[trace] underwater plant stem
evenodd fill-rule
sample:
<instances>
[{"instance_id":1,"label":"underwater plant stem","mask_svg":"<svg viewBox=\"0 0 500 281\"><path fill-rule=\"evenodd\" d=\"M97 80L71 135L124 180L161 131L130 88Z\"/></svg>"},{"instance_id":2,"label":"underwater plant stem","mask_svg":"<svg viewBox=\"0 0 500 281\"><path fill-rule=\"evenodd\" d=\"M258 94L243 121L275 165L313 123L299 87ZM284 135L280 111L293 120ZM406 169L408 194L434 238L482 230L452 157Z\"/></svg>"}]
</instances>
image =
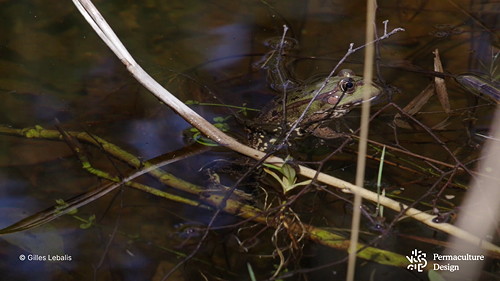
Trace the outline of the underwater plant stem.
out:
<instances>
[{"instance_id":1,"label":"underwater plant stem","mask_svg":"<svg viewBox=\"0 0 500 281\"><path fill-rule=\"evenodd\" d=\"M122 179L113 176L108 173L92 167L90 163L82 163L83 168L92 174L110 181L94 189L67 200L64 206L56 206L42 211L28 217L10 226L0 230L0 234L12 233L37 227L49 222L75 209L94 201L121 186L126 185L163 198L188 205L205 208L217 208L218 212L222 211L239 217L245 220L249 220L273 227L277 227L276 221L268 218L268 213L258 208L231 198L227 198L223 192L209 192L204 188L182 180L173 175L158 169L161 164L151 164L147 162L142 162L137 157L110 143L96 136L83 132L65 131L65 133L79 140L102 148L105 152L139 170ZM303 235L316 242L326 246L346 251L350 242L344 237L323 229L310 225L298 223L291 218L285 216L281 219L288 221L289 231L298 236ZM404 256L395 253L364 245L357 246L364 251L358 252L358 256L378 263L396 266L406 266L407 262ZM17 129L0 126L0 134L15 135L35 139L43 139L64 140L61 132L57 130L47 130L38 125L34 128ZM144 185L132 182L131 180L145 173L149 173L165 184L197 196L199 201L176 195Z\"/></svg>"}]
</instances>

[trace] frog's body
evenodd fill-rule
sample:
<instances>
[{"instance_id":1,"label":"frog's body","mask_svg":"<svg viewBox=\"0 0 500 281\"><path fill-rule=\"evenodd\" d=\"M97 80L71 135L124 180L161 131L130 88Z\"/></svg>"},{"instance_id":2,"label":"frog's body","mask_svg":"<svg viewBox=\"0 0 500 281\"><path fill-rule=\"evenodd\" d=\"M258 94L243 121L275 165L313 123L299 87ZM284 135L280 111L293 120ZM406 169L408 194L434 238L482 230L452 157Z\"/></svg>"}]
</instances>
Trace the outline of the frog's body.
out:
<instances>
[{"instance_id":1,"label":"frog's body","mask_svg":"<svg viewBox=\"0 0 500 281\"><path fill-rule=\"evenodd\" d=\"M267 60L267 66L272 88L282 91L287 100L282 97L273 101L261 111L260 115L256 118L254 127L252 125L251 145L263 151L269 150L269 144L275 143L283 128L290 129L293 125L303 114L307 110L299 124L296 127L294 137L309 133L321 138L335 138L339 135L328 127L322 127L321 123L328 120L342 117L354 107L362 103L363 89L368 88L370 101L380 93L380 89L375 85L366 85L361 77L355 75L353 71L346 69L340 71L337 76L319 79L306 85L298 86L298 82L287 76L288 72L280 70L285 69L281 50L273 50ZM281 47L291 46L280 44ZM283 81L279 83L275 80ZM291 84L293 87L286 86ZM285 85L280 87L276 85Z\"/></svg>"}]
</instances>

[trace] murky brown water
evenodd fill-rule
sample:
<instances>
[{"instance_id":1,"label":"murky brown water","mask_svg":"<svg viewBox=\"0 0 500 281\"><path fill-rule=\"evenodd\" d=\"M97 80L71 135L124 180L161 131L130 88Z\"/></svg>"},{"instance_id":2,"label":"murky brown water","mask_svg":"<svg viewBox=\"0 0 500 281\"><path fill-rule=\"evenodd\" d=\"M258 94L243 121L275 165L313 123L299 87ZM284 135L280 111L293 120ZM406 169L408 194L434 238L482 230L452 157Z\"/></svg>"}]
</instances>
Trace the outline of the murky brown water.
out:
<instances>
[{"instance_id":1,"label":"murky brown water","mask_svg":"<svg viewBox=\"0 0 500 281\"><path fill-rule=\"evenodd\" d=\"M331 70L352 43L358 47L364 40L365 16L364 1L157 1L96 1L101 12L139 63L180 99L260 108L277 95L267 87L265 73L253 67L268 50L264 43L266 39L281 35L284 23L290 27L288 35L299 41L299 47L294 53L293 74L302 80ZM70 2L55 1L0 1L0 92L2 98L0 120L2 126L22 128L40 125L51 130L58 121L63 129L93 133L146 160L187 146L183 133L190 126L172 111L160 103L136 82L93 32ZM66 215L46 225L27 231L0 237L1 271L8 280L159 280L187 254L193 251L212 215L211 211L165 200L130 188L123 189L79 209L77 217ZM461 88L451 77L468 72L497 77L491 70L499 63L492 58L497 52L500 5L494 1L450 1L401 0L380 2L377 18L379 36L383 31L382 20L389 20L389 29L402 27L406 29L379 44L377 80L393 93L383 96L371 111L376 112L391 101L402 108L423 90L432 80L433 50L438 49L443 63L451 107L447 115L434 95L415 117L439 138L460 162L473 169L483 143L475 132L486 134L496 105ZM249 280L248 263L260 281L270 278L281 263L275 245L281 246L286 263L279 274L292 275L287 280L345 280L345 251L332 250L308 241L298 242L284 230L272 240L274 230L251 222L230 227L241 220L224 214L217 219L215 225L228 227L211 231L196 257L173 274L169 280ZM53 205L58 198L68 199L99 185L102 181L86 172L68 145L61 141L28 139L0 134L1 228ZM396 109L389 107L380 113L371 124L370 140L404 149L451 165L430 164L411 156L391 151L386 160L396 165L384 167L383 184L389 192L407 204L413 202L435 184L437 191L423 199L416 207L430 212L436 192L447 183L427 171L432 165L443 172L451 171L455 162L448 152L427 132L412 124L406 129L392 124ZM345 194L312 190L290 208L306 223L329 229L348 238L352 208ZM205 168L210 167L220 175L224 184L231 185L241 174L242 157L218 148L169 165L163 169L182 179L205 186L209 184ZM446 235L407 219L398 223L374 246L408 256L413 248L440 253L444 249L436 243L421 243L416 237L446 240ZM408 272L401 268L361 262L357 273L358 280L425 280L427 275ZM323 171L353 182L357 146L353 141L323 165ZM443 212L458 205L470 178L465 173L457 173L437 201ZM95 167L122 177L131 171L129 167L105 155L102 149L88 146L87 156ZM320 161L338 145L339 141L324 144L312 139L309 150L294 152L297 160ZM236 111L221 107L193 106L195 110L210 120L218 116L228 117ZM254 177L245 182L246 190L256 198L252 204L264 207L265 193L257 188ZM262 184L275 204L284 199L270 177ZM363 52L357 52L342 67L362 73ZM379 234L366 215L362 221L365 244ZM244 141L246 137L242 125L231 117L228 121L233 135ZM367 183L376 180L378 161L368 160ZM150 177L142 177L141 182L163 190L173 190ZM71 256L71 261L36 261L37 254L41 259L50 255ZM359 113L355 111L344 118L349 127L356 130ZM492 260L484 270L490 275L498 274L499 263ZM79 226L94 213L97 222L85 230ZM396 214L386 211L389 223ZM368 154L378 158L379 154L372 148ZM19 261L20 254L33 260ZM328 268L315 268L338 261ZM454 199L444 199L446 195L454 195ZM365 203L373 211L375 204ZM292 249L284 247L297 242Z\"/></svg>"}]
</instances>

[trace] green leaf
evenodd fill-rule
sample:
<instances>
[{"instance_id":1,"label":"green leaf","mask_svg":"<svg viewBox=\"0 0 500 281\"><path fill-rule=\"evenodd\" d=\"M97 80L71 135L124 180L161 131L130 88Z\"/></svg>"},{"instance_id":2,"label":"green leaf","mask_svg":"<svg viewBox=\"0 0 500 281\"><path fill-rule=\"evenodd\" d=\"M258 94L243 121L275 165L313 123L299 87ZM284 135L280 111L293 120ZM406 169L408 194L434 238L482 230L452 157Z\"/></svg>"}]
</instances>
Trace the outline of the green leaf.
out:
<instances>
[{"instance_id":1,"label":"green leaf","mask_svg":"<svg viewBox=\"0 0 500 281\"><path fill-rule=\"evenodd\" d=\"M282 172L285 177L288 178L290 183L295 182L296 177L296 173L294 168L290 165L285 163L282 167Z\"/></svg>"},{"instance_id":2,"label":"green leaf","mask_svg":"<svg viewBox=\"0 0 500 281\"><path fill-rule=\"evenodd\" d=\"M55 201L57 205L55 208L56 208L56 212L58 212L69 207L68 203L63 200L65 199L56 199ZM78 211L78 209L74 209L66 213L70 215L75 215Z\"/></svg>"},{"instance_id":3,"label":"green leaf","mask_svg":"<svg viewBox=\"0 0 500 281\"><path fill-rule=\"evenodd\" d=\"M281 180L277 174L272 171L268 169L265 169L264 167L264 171L275 178L280 184L282 187L285 186L285 183Z\"/></svg>"},{"instance_id":4,"label":"green leaf","mask_svg":"<svg viewBox=\"0 0 500 281\"><path fill-rule=\"evenodd\" d=\"M282 168L276 165L265 163L263 165L270 168L280 171L281 169Z\"/></svg>"},{"instance_id":5,"label":"green leaf","mask_svg":"<svg viewBox=\"0 0 500 281\"><path fill-rule=\"evenodd\" d=\"M255 274L252 267L250 263L247 263L247 268L249 273L250 279L251 281L255 281L257 280L255 276Z\"/></svg>"},{"instance_id":6,"label":"green leaf","mask_svg":"<svg viewBox=\"0 0 500 281\"><path fill-rule=\"evenodd\" d=\"M96 217L95 215L91 215L85 223L80 224L80 228L83 229L87 229L89 228L94 224Z\"/></svg>"},{"instance_id":7,"label":"green leaf","mask_svg":"<svg viewBox=\"0 0 500 281\"><path fill-rule=\"evenodd\" d=\"M287 187L284 191L286 193L291 190L292 190L297 187L300 186L304 186L308 185L313 181L311 180L308 180L298 183L292 185Z\"/></svg>"}]
</instances>

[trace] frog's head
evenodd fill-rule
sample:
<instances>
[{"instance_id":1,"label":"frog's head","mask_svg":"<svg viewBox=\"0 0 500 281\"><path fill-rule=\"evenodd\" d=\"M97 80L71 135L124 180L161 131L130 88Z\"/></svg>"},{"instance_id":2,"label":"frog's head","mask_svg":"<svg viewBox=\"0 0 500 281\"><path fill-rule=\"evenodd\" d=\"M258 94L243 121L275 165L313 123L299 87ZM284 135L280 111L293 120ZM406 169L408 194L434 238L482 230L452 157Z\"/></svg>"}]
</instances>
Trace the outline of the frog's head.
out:
<instances>
[{"instance_id":1,"label":"frog's head","mask_svg":"<svg viewBox=\"0 0 500 281\"><path fill-rule=\"evenodd\" d=\"M341 117L347 113L354 107L363 102L363 90L368 88L369 92L369 100L371 100L381 93L380 88L374 84L366 85L361 77L356 76L352 70L345 69L340 71L338 75L330 78L325 83L325 79L313 80L314 82L308 83L302 88L289 94L287 98L287 102L286 106L287 112L287 121L292 122L296 120L310 104L307 114L305 116L305 122L312 122L327 118L337 118ZM275 106L272 111L266 115L266 120L273 119L280 119L283 115L281 114L282 110L282 106ZM312 97L314 100L310 105Z\"/></svg>"},{"instance_id":2,"label":"frog's head","mask_svg":"<svg viewBox=\"0 0 500 281\"><path fill-rule=\"evenodd\" d=\"M369 100L372 100L380 94L381 90L377 85L373 83L369 85L365 84L363 78L355 75L353 71L349 69L344 69L339 72L337 76L332 77L328 80L327 84L321 92L316 98L317 101L322 101L321 110L325 111L328 110L333 110L333 118L341 116L348 112L351 108L361 104L363 101L363 91L368 88Z\"/></svg>"}]
</instances>

